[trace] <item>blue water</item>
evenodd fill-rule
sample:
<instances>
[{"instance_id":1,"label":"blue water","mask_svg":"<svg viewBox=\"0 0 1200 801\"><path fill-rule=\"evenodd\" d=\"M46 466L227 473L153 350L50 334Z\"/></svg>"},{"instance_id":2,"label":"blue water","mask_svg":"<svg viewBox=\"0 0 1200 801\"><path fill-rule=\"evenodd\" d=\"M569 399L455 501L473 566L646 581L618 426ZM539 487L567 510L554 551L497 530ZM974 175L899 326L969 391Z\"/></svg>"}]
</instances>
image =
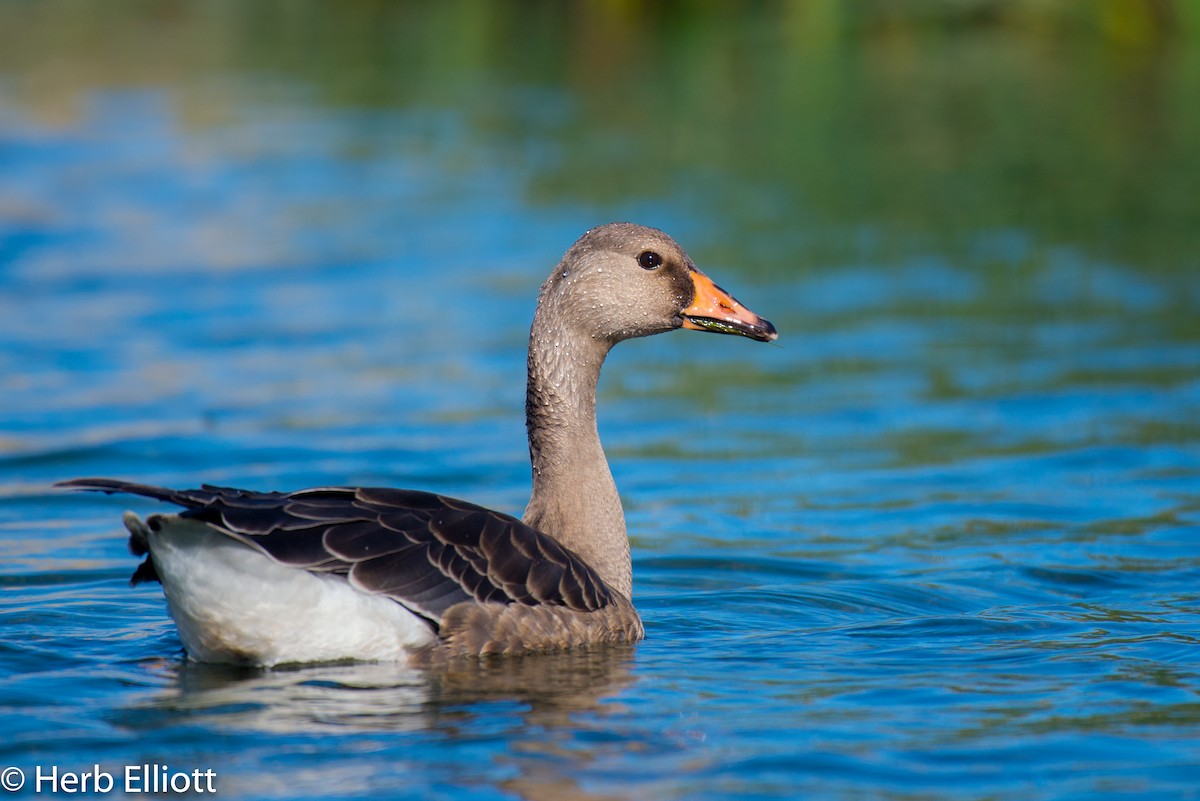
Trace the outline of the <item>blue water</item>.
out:
<instances>
[{"instance_id":1,"label":"blue water","mask_svg":"<svg viewBox=\"0 0 1200 801\"><path fill-rule=\"evenodd\" d=\"M25 772L21 797L34 797L37 769L122 774L131 764L213 772L221 798L1048 799L1200 798L1200 282L1195 249L1169 250L1171 230L1141 219L1161 249L1138 257L1036 227L957 219L942 241L926 232L897 240L894 221L824 219L802 192L729 169L681 169L675 183L622 192L590 191L566 178L581 135L601 164L638 140L574 130L596 113L586 89L539 88L506 74L482 83L504 99L481 116L471 91L398 104L328 103L306 81L235 64L185 77L119 61L101 78L63 77L38 55L0 82L0 765ZM599 423L633 536L635 595L648 635L636 648L465 664L436 675L393 665L338 665L255 672L187 663L157 585L132 588L120 512L157 508L139 499L60 493L52 482L97 474L182 487L204 482L274 490L342 483L435 489L519 514L529 491L523 424L524 347L537 287L563 251L590 224L629 217L673 232L707 273L780 328L777 346L689 332L622 344L604 369Z\"/></svg>"}]
</instances>

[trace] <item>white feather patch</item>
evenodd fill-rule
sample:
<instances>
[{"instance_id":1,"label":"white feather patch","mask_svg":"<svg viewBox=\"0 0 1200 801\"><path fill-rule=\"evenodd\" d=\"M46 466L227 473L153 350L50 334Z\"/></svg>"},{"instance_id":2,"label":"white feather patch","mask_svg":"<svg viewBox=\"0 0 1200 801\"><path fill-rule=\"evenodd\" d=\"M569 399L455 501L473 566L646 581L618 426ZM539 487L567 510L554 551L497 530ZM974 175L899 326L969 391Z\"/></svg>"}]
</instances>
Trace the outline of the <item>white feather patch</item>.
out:
<instances>
[{"instance_id":1,"label":"white feather patch","mask_svg":"<svg viewBox=\"0 0 1200 801\"><path fill-rule=\"evenodd\" d=\"M436 636L428 624L388 597L368 594L352 587L343 577L318 574L279 564L262 553L204 524L172 515L161 517L160 531L148 533L150 551L167 599L169 610L191 660L269 666L286 663L348 660L371 661L405 660L415 649L435 643Z\"/></svg>"}]
</instances>

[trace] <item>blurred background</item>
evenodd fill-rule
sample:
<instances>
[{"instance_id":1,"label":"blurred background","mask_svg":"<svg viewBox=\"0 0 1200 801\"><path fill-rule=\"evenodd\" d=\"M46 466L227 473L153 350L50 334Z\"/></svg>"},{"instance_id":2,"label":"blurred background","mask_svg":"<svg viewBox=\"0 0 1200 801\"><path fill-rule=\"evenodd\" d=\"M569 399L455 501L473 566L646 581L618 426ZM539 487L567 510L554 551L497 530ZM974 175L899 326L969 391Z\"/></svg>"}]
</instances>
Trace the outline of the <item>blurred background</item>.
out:
<instances>
[{"instance_id":1,"label":"blurred background","mask_svg":"<svg viewBox=\"0 0 1200 801\"><path fill-rule=\"evenodd\" d=\"M118 763L153 757L221 772L223 794L246 797L413 797L794 798L1195 797L1200 563L1200 5L1189 0L896 0L763 2L512 2L0 0L0 565L0 663L0 762ZM429 679L353 673L229 676L186 667L156 588L131 590L118 513L140 501L59 494L52 481L97 473L162 484L226 483L273 490L324 484L395 484L439 491L520 513L529 491L523 421L525 341L539 283L584 229L620 218L672 233L706 272L780 329L777 346L688 333L626 344L614 351L600 385L600 426L633 533L637 601L651 638L587 671L587 691L554 689L543 675L430 687Z\"/></svg>"},{"instance_id":2,"label":"blurred background","mask_svg":"<svg viewBox=\"0 0 1200 801\"><path fill-rule=\"evenodd\" d=\"M200 224L223 213L212 158L312 152L324 133L327 158L356 164L416 159L499 199L512 191L524 206L631 212L666 206L682 219L709 216L755 234L785 230L806 243L804 264L864 257L864 225L882 252L925 252L951 244L975 254L980 231L1088 248L1099 257L1173 263L1188 243L1190 179L1197 125L1194 35L1200 13L1187 1L1101 0L1086 4L1047 0L904 0L897 2L762 3L748 9L719 3L317 3L5 3L2 9L7 130L123 140L128 173L153 168L173 146L189 157L169 176L183 185L174 194ZM398 176L361 181L353 201L402 202ZM310 197L308 227L338 228L331 216L350 204L342 196ZM239 194L269 191L271 174L265 167ZM266 128L236 144L225 137L254 122ZM321 172L309 164L307 185L278 187L315 192ZM229 245L207 256L220 264L236 261ZM405 217L395 205L392 236L403 236Z\"/></svg>"},{"instance_id":3,"label":"blurred background","mask_svg":"<svg viewBox=\"0 0 1200 801\"><path fill-rule=\"evenodd\" d=\"M146 283L169 284L189 339L212 318L190 319L189 307L210 302L219 318L253 292L234 282L263 280L284 294L271 270L301 277L283 323L255 312L249 326L340 329L320 277L329 270L358 285L356 318L386 328L399 316L456 313L398 299L369 273L383 270L413 296L448 270L497 300L478 324L520 349L534 282L580 231L609 219L631 219L667 229L751 304L784 325L795 356L806 334L869 318L936 334L914 366L931 392L1095 386L1135 377L1152 385L1178 380L1160 354L1121 355L1130 336L1151 335L1158 348L1197 342L1196 166L1200 128L1200 62L1193 43L1200 13L1187 1L1102 0L1092 3L911 0L855 3L579 3L57 2L0 4L0 239L9 361L25 347L120 349L162 335L161 320L117 338L103 326L157 301ZM898 343L857 347L841 336L846 348L822 371L855 371ZM89 293L108 280L119 282L123 308L64 303L63 293ZM42 398L47 387L28 375L5 393ZM206 391L173 375L179 395ZM458 319L437 333L467 336ZM4 374L26 373L29 366L8 361ZM998 351L979 358L976 339Z\"/></svg>"}]
</instances>

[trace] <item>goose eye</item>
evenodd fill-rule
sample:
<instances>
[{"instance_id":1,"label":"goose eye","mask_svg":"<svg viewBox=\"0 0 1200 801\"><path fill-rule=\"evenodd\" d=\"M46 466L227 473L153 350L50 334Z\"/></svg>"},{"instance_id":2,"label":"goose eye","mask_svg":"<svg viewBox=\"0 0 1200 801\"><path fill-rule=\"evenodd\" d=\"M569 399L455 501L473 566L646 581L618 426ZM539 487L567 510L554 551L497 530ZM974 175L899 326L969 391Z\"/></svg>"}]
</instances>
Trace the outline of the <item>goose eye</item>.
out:
<instances>
[{"instance_id":1,"label":"goose eye","mask_svg":"<svg viewBox=\"0 0 1200 801\"><path fill-rule=\"evenodd\" d=\"M644 251L637 258L639 265L646 270L653 270L658 268L663 262L661 255L653 251Z\"/></svg>"}]
</instances>

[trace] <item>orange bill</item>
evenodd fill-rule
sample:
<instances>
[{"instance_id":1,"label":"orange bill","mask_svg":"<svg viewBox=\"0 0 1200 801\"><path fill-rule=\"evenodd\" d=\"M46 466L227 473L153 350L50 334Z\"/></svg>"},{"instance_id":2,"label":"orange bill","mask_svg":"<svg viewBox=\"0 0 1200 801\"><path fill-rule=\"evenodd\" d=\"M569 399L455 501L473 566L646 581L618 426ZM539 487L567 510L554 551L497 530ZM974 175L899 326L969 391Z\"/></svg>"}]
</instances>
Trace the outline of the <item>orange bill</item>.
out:
<instances>
[{"instance_id":1,"label":"orange bill","mask_svg":"<svg viewBox=\"0 0 1200 801\"><path fill-rule=\"evenodd\" d=\"M695 293L692 303L680 313L683 319L682 328L745 336L760 341L774 341L778 336L775 327L769 322L745 307L700 271L694 269L690 274L694 285Z\"/></svg>"}]
</instances>

